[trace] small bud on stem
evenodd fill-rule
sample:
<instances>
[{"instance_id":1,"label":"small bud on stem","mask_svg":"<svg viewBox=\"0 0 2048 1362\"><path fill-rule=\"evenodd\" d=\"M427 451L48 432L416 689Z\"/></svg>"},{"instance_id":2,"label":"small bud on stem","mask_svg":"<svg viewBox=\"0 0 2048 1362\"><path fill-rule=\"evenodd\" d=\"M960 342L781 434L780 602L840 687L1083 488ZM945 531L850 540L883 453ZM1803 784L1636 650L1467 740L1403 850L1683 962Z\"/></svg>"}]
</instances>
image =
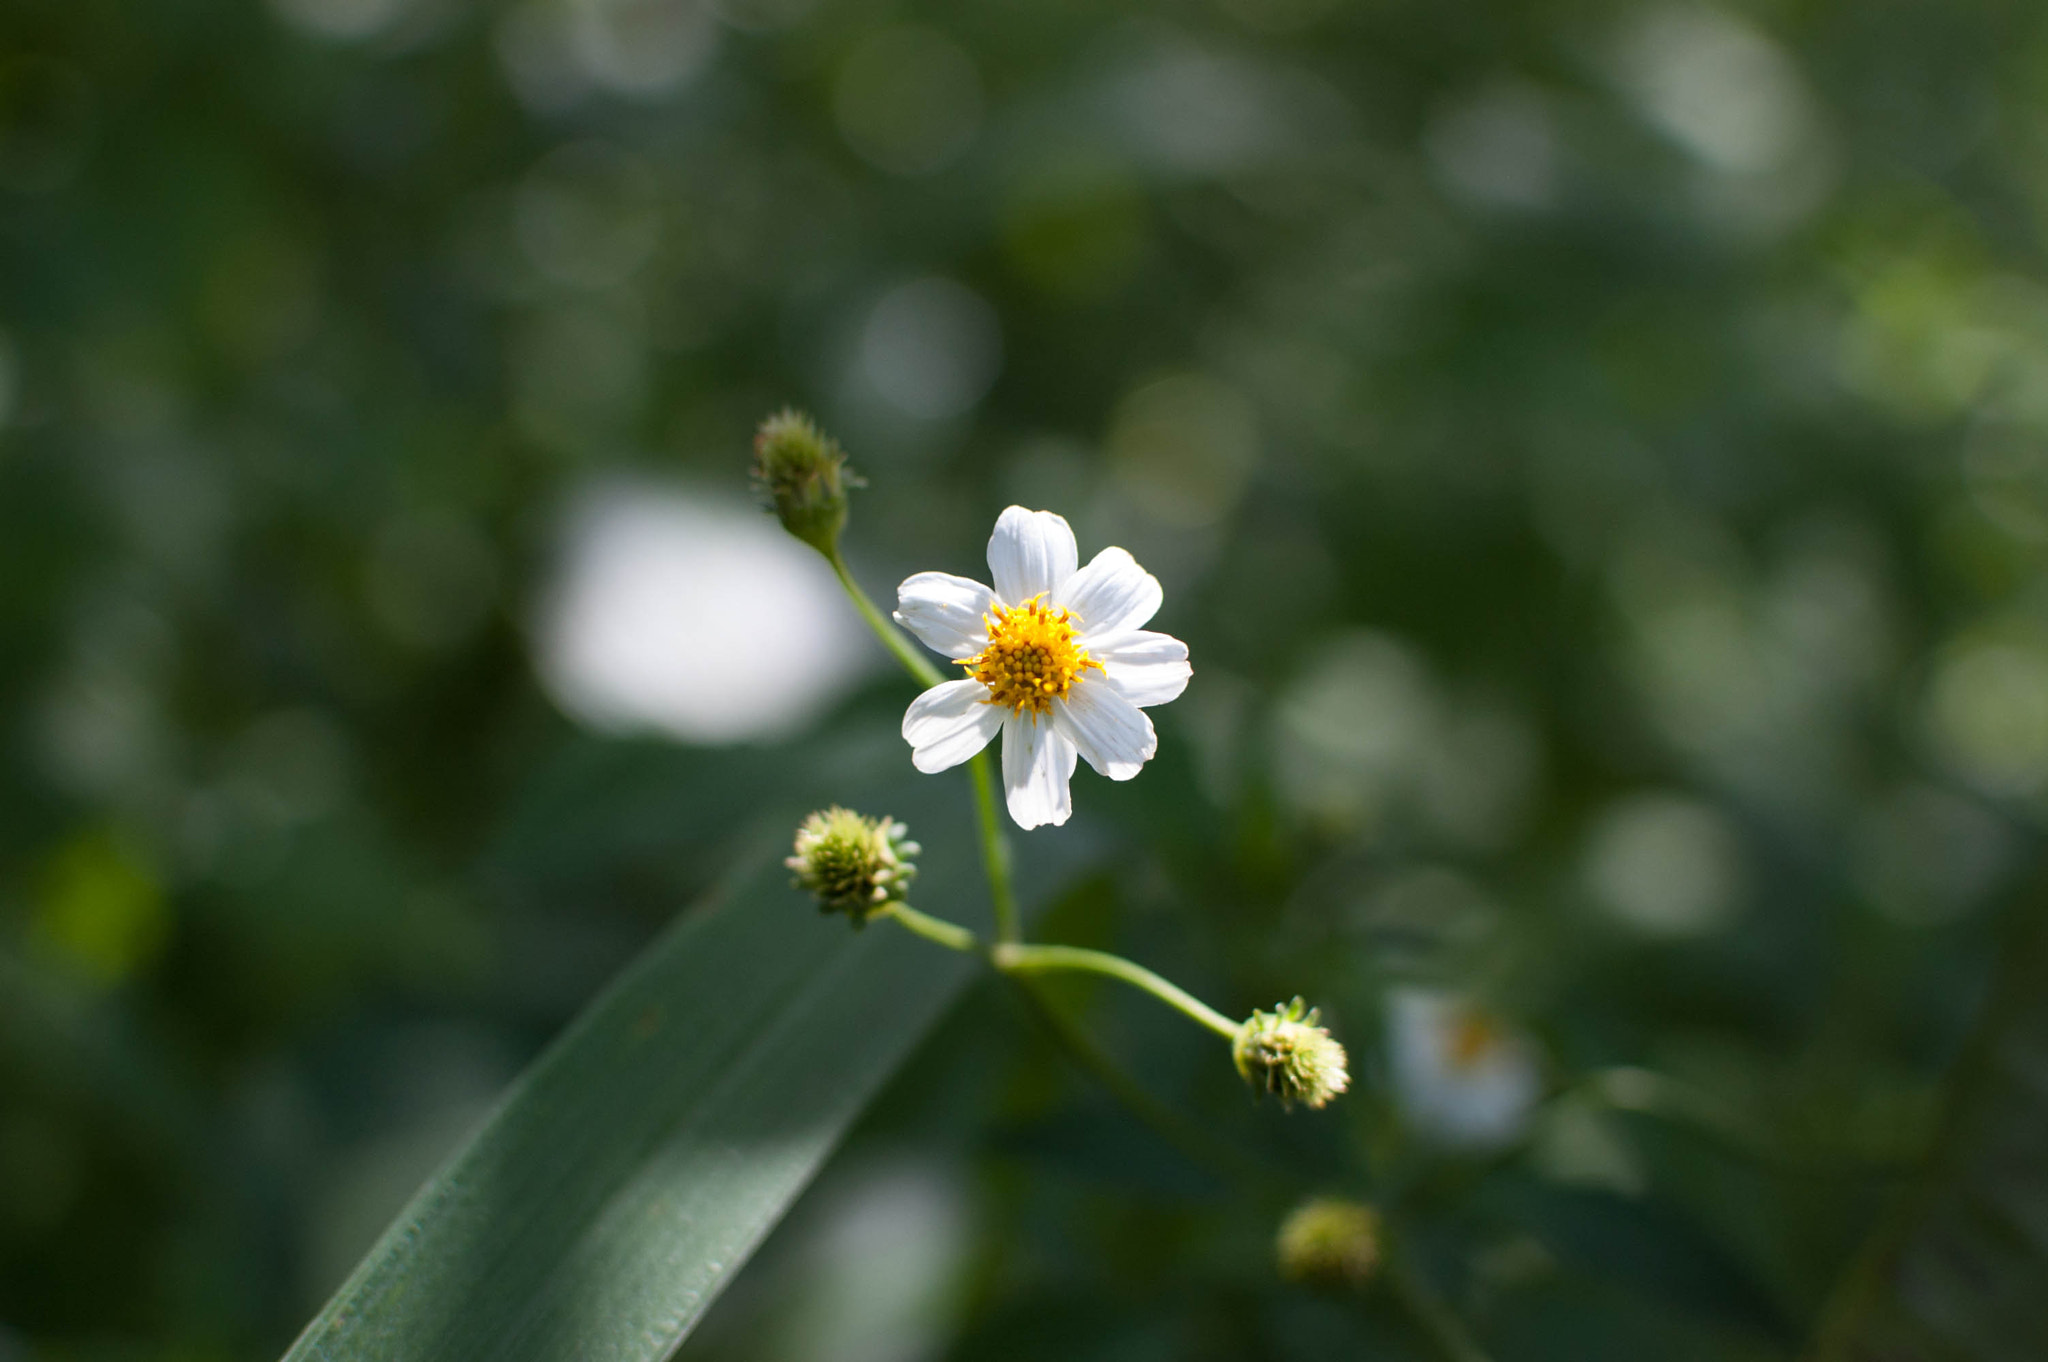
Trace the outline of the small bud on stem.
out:
<instances>
[{"instance_id":1,"label":"small bud on stem","mask_svg":"<svg viewBox=\"0 0 2048 1362\"><path fill-rule=\"evenodd\" d=\"M887 905L901 902L916 871L913 861L922 848L906 839L907 827L888 818L870 819L843 807L836 806L808 815L796 833L793 854L784 862L795 874L792 886L810 890L824 913L845 912L856 927L864 926L870 916Z\"/></svg>"},{"instance_id":2,"label":"small bud on stem","mask_svg":"<svg viewBox=\"0 0 2048 1362\"><path fill-rule=\"evenodd\" d=\"M1318 1024L1320 1014L1298 997L1270 1012L1255 1011L1239 1028L1232 1047L1234 1061L1242 1077L1256 1089L1276 1095L1285 1108L1299 1102L1318 1109L1349 1087L1348 1060L1343 1046Z\"/></svg>"},{"instance_id":3,"label":"small bud on stem","mask_svg":"<svg viewBox=\"0 0 2048 1362\"><path fill-rule=\"evenodd\" d=\"M1275 1238L1279 1270L1287 1279L1326 1289L1360 1289L1368 1283L1380 1268L1382 1257L1380 1218L1373 1206L1339 1198L1319 1197L1303 1202L1284 1219Z\"/></svg>"},{"instance_id":4,"label":"small bud on stem","mask_svg":"<svg viewBox=\"0 0 2048 1362\"><path fill-rule=\"evenodd\" d=\"M788 408L763 420L754 440L753 485L791 534L832 558L848 514L847 489L864 485L861 479L846 468L846 454L805 415Z\"/></svg>"}]
</instances>

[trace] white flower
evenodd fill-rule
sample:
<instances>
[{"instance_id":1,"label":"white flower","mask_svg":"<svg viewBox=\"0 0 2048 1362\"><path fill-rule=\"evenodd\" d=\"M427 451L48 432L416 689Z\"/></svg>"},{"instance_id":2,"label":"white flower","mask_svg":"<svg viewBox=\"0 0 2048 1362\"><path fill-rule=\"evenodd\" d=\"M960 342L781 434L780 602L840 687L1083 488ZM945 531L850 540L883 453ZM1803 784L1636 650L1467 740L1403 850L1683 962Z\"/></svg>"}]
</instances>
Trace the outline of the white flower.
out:
<instances>
[{"instance_id":1,"label":"white flower","mask_svg":"<svg viewBox=\"0 0 2048 1362\"><path fill-rule=\"evenodd\" d=\"M995 589L943 572L918 573L901 583L895 619L931 648L967 670L967 678L933 686L911 704L901 728L918 770L934 774L968 760L1002 730L1004 783L1010 814L1021 828L1063 824L1071 813L1069 783L1079 756L1111 780L1129 780L1156 751L1156 734L1142 708L1178 698L1191 676L1184 642L1143 628L1162 603L1161 585L1121 548L1106 548L1079 570L1076 540L1063 517L1013 506L1001 513L987 551Z\"/></svg>"},{"instance_id":2,"label":"white flower","mask_svg":"<svg viewBox=\"0 0 2048 1362\"><path fill-rule=\"evenodd\" d=\"M1392 1079L1397 1104L1410 1127L1442 1144L1478 1150L1502 1147L1519 1139L1542 1089L1542 1079L1535 1048L1525 1036L1462 998L1431 990L1405 987L1394 991L1388 1000Z\"/></svg>"}]
</instances>

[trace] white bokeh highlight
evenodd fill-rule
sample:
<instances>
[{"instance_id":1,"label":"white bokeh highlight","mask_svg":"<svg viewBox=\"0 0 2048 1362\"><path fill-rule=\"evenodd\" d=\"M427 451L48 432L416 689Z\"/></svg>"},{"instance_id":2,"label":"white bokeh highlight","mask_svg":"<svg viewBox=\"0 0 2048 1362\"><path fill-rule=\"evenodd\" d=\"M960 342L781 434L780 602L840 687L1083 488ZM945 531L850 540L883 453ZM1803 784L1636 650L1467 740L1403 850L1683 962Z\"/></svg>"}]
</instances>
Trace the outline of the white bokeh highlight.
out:
<instances>
[{"instance_id":1,"label":"white bokeh highlight","mask_svg":"<svg viewBox=\"0 0 2048 1362\"><path fill-rule=\"evenodd\" d=\"M1002 366L1002 333L995 309L975 292L948 278L931 276L904 283L880 297L869 313L859 339L859 369L874 392L901 414L920 420L943 420L963 415L983 398Z\"/></svg>"},{"instance_id":2,"label":"white bokeh highlight","mask_svg":"<svg viewBox=\"0 0 2048 1362\"><path fill-rule=\"evenodd\" d=\"M1587 887L1600 906L1616 919L1648 935L1664 938L1703 935L1728 925L1741 905L1746 880L1739 834L1726 817L1709 804L1677 794L1644 793L1617 802L1604 812L1589 837L1584 874Z\"/></svg>"},{"instance_id":3,"label":"white bokeh highlight","mask_svg":"<svg viewBox=\"0 0 2048 1362\"><path fill-rule=\"evenodd\" d=\"M1426 128L1423 145L1432 171L1441 184L1459 197L1489 207L1532 210L1546 206L1555 198L1557 171L1557 141L1549 104L1541 90L1527 83L1503 83L1478 92L1464 100L1439 110Z\"/></svg>"},{"instance_id":4,"label":"white bokeh highlight","mask_svg":"<svg viewBox=\"0 0 2048 1362\"><path fill-rule=\"evenodd\" d=\"M272 8L280 17L307 34L332 41L351 42L370 38L390 27L408 7L408 0L272 0Z\"/></svg>"},{"instance_id":5,"label":"white bokeh highlight","mask_svg":"<svg viewBox=\"0 0 2048 1362\"><path fill-rule=\"evenodd\" d=\"M606 732L659 732L691 743L720 744L777 738L799 729L856 681L871 661L868 642L823 560L750 505L662 489L614 485L593 490L571 509L554 581L543 600L535 630L536 666L549 693L568 715Z\"/></svg>"}]
</instances>

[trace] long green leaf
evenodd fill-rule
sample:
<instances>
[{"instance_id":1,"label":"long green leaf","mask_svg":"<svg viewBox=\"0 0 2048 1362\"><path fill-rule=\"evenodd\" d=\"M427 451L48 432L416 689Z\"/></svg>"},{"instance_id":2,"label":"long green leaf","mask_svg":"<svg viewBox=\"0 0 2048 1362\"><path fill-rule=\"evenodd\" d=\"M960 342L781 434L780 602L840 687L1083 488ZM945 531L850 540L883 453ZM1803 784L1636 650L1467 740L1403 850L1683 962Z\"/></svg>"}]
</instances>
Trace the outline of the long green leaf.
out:
<instances>
[{"instance_id":1,"label":"long green leaf","mask_svg":"<svg viewBox=\"0 0 2048 1362\"><path fill-rule=\"evenodd\" d=\"M811 911L765 846L753 871L686 915L650 947L517 1082L485 1126L416 1197L288 1354L289 1362L317 1359L583 1359L607 1362L662 1358L672 1351L817 1170L852 1120L971 975L972 962L890 929L854 932ZM960 858L940 856L923 881L942 894L964 890Z\"/></svg>"}]
</instances>

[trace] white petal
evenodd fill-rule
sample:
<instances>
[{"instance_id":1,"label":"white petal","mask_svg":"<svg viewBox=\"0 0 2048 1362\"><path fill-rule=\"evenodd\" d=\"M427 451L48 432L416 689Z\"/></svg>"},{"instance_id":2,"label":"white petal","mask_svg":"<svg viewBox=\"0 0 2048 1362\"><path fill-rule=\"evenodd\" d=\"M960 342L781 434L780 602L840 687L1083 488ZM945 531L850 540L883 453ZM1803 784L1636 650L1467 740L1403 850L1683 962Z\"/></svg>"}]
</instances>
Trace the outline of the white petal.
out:
<instances>
[{"instance_id":1,"label":"white petal","mask_svg":"<svg viewBox=\"0 0 2048 1362\"><path fill-rule=\"evenodd\" d=\"M950 659L964 658L980 651L987 643L983 616L995 608L994 593L978 582L942 572L923 572L907 578L899 587L899 602L893 618L930 648Z\"/></svg>"},{"instance_id":2,"label":"white petal","mask_svg":"<svg viewBox=\"0 0 2048 1362\"><path fill-rule=\"evenodd\" d=\"M1104 676L1123 698L1140 707L1166 703L1180 696L1192 675L1185 643L1167 634L1141 630L1128 630L1108 635L1092 636L1085 641L1091 657L1103 664Z\"/></svg>"},{"instance_id":3,"label":"white petal","mask_svg":"<svg viewBox=\"0 0 2048 1362\"><path fill-rule=\"evenodd\" d=\"M1008 810L1019 827L1028 830L1044 824L1062 825L1071 814L1070 781L1078 757L1072 743L1059 733L1050 720L1013 712L1003 725L1003 774Z\"/></svg>"},{"instance_id":4,"label":"white petal","mask_svg":"<svg viewBox=\"0 0 2048 1362\"><path fill-rule=\"evenodd\" d=\"M1073 611L1084 634L1139 629L1155 614L1163 599L1163 590L1157 579L1140 567L1125 549L1114 547L1105 548L1060 588L1053 602Z\"/></svg>"},{"instance_id":5,"label":"white petal","mask_svg":"<svg viewBox=\"0 0 2048 1362\"><path fill-rule=\"evenodd\" d=\"M1090 680L1074 686L1063 700L1053 700L1053 717L1058 730L1075 744L1081 755L1098 773L1118 781L1131 779L1156 752L1156 734L1148 717L1112 686Z\"/></svg>"},{"instance_id":6,"label":"white petal","mask_svg":"<svg viewBox=\"0 0 2048 1362\"><path fill-rule=\"evenodd\" d=\"M1003 709L984 703L988 689L976 681L960 680L940 684L921 693L910 705L902 725L902 736L913 746L913 764L920 772L937 773L964 762L984 748L1002 724Z\"/></svg>"},{"instance_id":7,"label":"white petal","mask_svg":"<svg viewBox=\"0 0 2048 1362\"><path fill-rule=\"evenodd\" d=\"M1079 557L1075 539L1066 521L1056 513L1031 511L1012 505L1001 514L988 545L988 560L997 597L1013 607L1039 594L1056 592L1075 571Z\"/></svg>"}]
</instances>

